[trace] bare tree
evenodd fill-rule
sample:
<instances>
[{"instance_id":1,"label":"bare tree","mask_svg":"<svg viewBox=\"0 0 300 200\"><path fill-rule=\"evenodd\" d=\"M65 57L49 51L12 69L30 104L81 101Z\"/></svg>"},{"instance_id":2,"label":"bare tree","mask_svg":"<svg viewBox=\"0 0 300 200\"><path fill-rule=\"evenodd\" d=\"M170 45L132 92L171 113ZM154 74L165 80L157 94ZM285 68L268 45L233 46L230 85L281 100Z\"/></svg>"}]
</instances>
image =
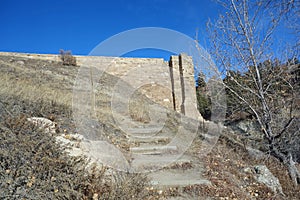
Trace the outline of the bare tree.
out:
<instances>
[{"instance_id":1,"label":"bare tree","mask_svg":"<svg viewBox=\"0 0 300 200\"><path fill-rule=\"evenodd\" d=\"M208 22L208 29L211 49L210 53L218 68L226 79L223 83L227 91L235 97L239 102L256 120L259 125L265 141L268 152L284 163L287 167L292 180L295 185L300 184L300 175L299 171L295 165L296 161L300 162L299 153L300 149L299 90L299 79L295 81L295 74L299 73L299 64L294 62L299 55L298 52L299 45L298 41L285 41L284 45L290 42L296 42L293 46L292 52L286 53L286 49L279 50L283 43L279 44L274 40L275 32L284 28L283 20L292 12L299 13L299 6L294 4L300 3L292 0L274 1L225 0L218 2L225 8L225 14L220 15L216 23ZM299 38L299 31L297 29L294 33L295 38ZM286 55L290 55L292 59L288 60ZM275 58L281 56L280 61ZM282 62L285 58L287 62Z\"/></svg>"}]
</instances>

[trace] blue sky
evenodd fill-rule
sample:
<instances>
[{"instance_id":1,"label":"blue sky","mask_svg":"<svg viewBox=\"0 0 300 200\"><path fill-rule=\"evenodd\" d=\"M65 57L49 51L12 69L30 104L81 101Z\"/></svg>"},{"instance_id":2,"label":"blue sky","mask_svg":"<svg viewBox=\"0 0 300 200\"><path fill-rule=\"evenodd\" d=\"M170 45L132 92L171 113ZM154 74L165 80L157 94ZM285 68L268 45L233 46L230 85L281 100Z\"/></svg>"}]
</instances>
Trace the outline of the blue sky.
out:
<instances>
[{"instance_id":1,"label":"blue sky","mask_svg":"<svg viewBox=\"0 0 300 200\"><path fill-rule=\"evenodd\" d=\"M101 42L110 37L121 32L131 29L143 27L162 27L178 31L194 38L198 29L200 35L205 33L205 25L209 17L213 19L217 16L219 7L212 0L114 0L110 1L74 0L63 0L59 1L49 0L38 1L30 0L24 1L0 0L0 51L38 53L46 53L57 54L60 49L71 50L73 54L82 55L86 55L97 45ZM149 50L131 52L126 56L145 57L169 57L170 53L168 52Z\"/></svg>"}]
</instances>

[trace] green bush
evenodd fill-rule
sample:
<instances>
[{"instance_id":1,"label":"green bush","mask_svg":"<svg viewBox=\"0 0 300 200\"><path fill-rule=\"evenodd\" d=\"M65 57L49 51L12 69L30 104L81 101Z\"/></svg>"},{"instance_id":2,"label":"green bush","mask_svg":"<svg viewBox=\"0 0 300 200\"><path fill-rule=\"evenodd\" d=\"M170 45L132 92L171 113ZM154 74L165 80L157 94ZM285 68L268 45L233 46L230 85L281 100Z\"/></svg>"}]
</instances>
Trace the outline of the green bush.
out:
<instances>
[{"instance_id":1,"label":"green bush","mask_svg":"<svg viewBox=\"0 0 300 200\"><path fill-rule=\"evenodd\" d=\"M201 92L203 91L198 90L197 93L197 99L198 109L204 119L209 120L210 120L211 116L211 102L210 98L203 93Z\"/></svg>"},{"instance_id":2,"label":"green bush","mask_svg":"<svg viewBox=\"0 0 300 200\"><path fill-rule=\"evenodd\" d=\"M203 73L199 73L197 83L198 85L196 93L197 97L197 103L198 109L204 119L209 120L211 119L211 100L209 96L207 94L206 81L205 83L204 77L205 77Z\"/></svg>"}]
</instances>

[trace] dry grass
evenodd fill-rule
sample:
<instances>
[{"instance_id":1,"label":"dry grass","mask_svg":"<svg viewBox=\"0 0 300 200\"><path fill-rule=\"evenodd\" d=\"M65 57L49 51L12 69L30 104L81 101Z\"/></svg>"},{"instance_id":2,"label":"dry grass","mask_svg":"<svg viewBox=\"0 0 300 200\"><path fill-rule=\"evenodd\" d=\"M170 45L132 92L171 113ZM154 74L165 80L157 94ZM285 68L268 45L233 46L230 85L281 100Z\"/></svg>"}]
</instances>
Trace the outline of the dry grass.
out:
<instances>
[{"instance_id":1,"label":"dry grass","mask_svg":"<svg viewBox=\"0 0 300 200\"><path fill-rule=\"evenodd\" d=\"M39 130L31 123L26 120L27 115L23 115L13 118L7 118L0 126L1 137L0 166L0 188L1 190L0 199L99 199L131 199L135 196L135 199L145 199L147 195L146 187L148 182L145 176L137 174L127 174L119 172L108 171L105 167L100 168L95 166L88 170L86 169L88 161L83 158L73 157L68 156L60 145L56 143L55 139L49 135Z\"/></svg>"},{"instance_id":2,"label":"dry grass","mask_svg":"<svg viewBox=\"0 0 300 200\"><path fill-rule=\"evenodd\" d=\"M57 75L55 71L56 67L60 70L65 66L55 63L51 63L52 68L47 61L36 60L36 64L32 59L29 66L20 66L13 64L5 64L1 61L0 77L1 81L0 92L0 135L1 139L0 148L0 191L0 199L127 199L148 199L148 181L145 176L138 174L130 174L118 172L105 168L94 168L87 170L87 160L83 158L71 157L64 153L64 148L57 144L54 138L37 129L31 123L26 120L27 117L44 117L49 118L55 121L59 124L57 134L76 131L72 116L71 106L72 88L65 84L64 79ZM45 68L54 72L45 77L39 76ZM114 127L110 127L109 123L106 127L107 132L114 131ZM6 60L10 61L17 59L7 57ZM44 69L35 69L42 65ZM74 79L74 72L69 76ZM66 73L72 73L71 72L66 70Z\"/></svg>"},{"instance_id":3,"label":"dry grass","mask_svg":"<svg viewBox=\"0 0 300 200\"><path fill-rule=\"evenodd\" d=\"M49 87L49 85L45 85L41 84L40 85L36 84L29 79L15 79L13 76L0 74L1 83L3 84L1 88L0 89L0 94L2 95L20 97L25 100L34 102L42 100L52 102L50 101L54 101L59 104L67 106L71 106L72 100L72 91L64 90L59 90Z\"/></svg>"},{"instance_id":4,"label":"dry grass","mask_svg":"<svg viewBox=\"0 0 300 200\"><path fill-rule=\"evenodd\" d=\"M233 142L233 140L228 140L226 136L221 136L211 152L204 157L199 158L204 162L205 170L204 176L213 184L210 186L201 185L190 187L185 187L184 191L192 196L203 196L207 198L218 199L237 199L235 200L243 199L282 200L280 199L295 200L299 199L300 193L300 186L296 187L293 185L287 171L286 167L280 162L271 156L259 159L250 156L243 146ZM272 174L278 178L283 189L285 196L273 193L269 188L255 180L253 172L246 170L248 167L252 168L256 165L262 165L260 164L266 165L272 173ZM202 142L198 139L195 139L193 146L200 146ZM197 151L195 147L193 151L195 155L197 155Z\"/></svg>"},{"instance_id":5,"label":"dry grass","mask_svg":"<svg viewBox=\"0 0 300 200\"><path fill-rule=\"evenodd\" d=\"M121 199L163 199L167 196L181 196L186 199L298 199L300 195L300 187L296 188L292 185L286 169L281 163L272 158L258 160L250 157L241 144L229 141L222 137L209 154L200 160L205 164L205 176L213 185L197 185L180 188L169 188L163 191L151 187L146 177L139 174L118 173L104 167L87 169L87 160L82 158L72 158L65 154L61 146L56 143L52 137L38 130L24 119L28 117L46 117L58 123L57 135L64 132L71 133L77 132L72 117L71 101L72 95L72 85L78 69L65 66L60 63L31 59L23 61L20 57L0 57L0 142L0 199ZM118 81L115 77L105 74L102 78L96 97L96 115L103 125L103 133L110 137L111 142L120 146L123 150L128 150L128 142L124 138L124 133L113 125L113 118L109 105L114 84ZM244 171L245 167L250 167L257 164L265 164L275 176L279 178L285 197L273 193L265 186L256 182L252 174ZM147 102L143 97L135 94L139 97L130 103L132 117L138 121L147 122L149 116ZM166 127L172 133L177 126L176 117L172 115L166 123ZM197 157L197 147L201 141L197 139L193 143L191 152ZM20 59L24 64L17 64Z\"/></svg>"}]
</instances>

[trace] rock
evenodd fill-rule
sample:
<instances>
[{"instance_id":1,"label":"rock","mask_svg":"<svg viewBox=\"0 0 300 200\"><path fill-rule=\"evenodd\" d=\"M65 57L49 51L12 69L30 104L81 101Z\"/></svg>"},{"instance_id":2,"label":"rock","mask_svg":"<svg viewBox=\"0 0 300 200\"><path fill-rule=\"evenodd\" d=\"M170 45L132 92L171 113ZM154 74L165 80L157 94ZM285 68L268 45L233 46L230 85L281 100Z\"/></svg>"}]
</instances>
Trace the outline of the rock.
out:
<instances>
[{"instance_id":1,"label":"rock","mask_svg":"<svg viewBox=\"0 0 300 200\"><path fill-rule=\"evenodd\" d=\"M259 132L259 128L257 123L255 121L251 120L244 120L237 122L235 125L241 132L246 134L249 135L253 135L253 136L257 135L257 132Z\"/></svg>"},{"instance_id":2,"label":"rock","mask_svg":"<svg viewBox=\"0 0 300 200\"><path fill-rule=\"evenodd\" d=\"M30 117L32 118L27 118L28 121L32 122L32 123L45 131L45 133L54 134L56 133L56 123L48 119L41 117Z\"/></svg>"},{"instance_id":3,"label":"rock","mask_svg":"<svg viewBox=\"0 0 300 200\"><path fill-rule=\"evenodd\" d=\"M26 63L22 60L20 60L16 62L18 65L24 65Z\"/></svg>"},{"instance_id":4,"label":"rock","mask_svg":"<svg viewBox=\"0 0 300 200\"><path fill-rule=\"evenodd\" d=\"M246 151L247 150L249 155L254 158L257 159L261 159L265 157L266 156L265 153L259 150L255 149L251 147L246 147Z\"/></svg>"},{"instance_id":5,"label":"rock","mask_svg":"<svg viewBox=\"0 0 300 200\"><path fill-rule=\"evenodd\" d=\"M255 179L260 183L262 183L272 190L275 194L278 193L283 194L284 196L281 185L277 177L274 176L265 165L258 165L254 167L255 175Z\"/></svg>"},{"instance_id":6,"label":"rock","mask_svg":"<svg viewBox=\"0 0 300 200\"><path fill-rule=\"evenodd\" d=\"M252 173L252 169L249 167L247 167L243 169L243 172L250 174Z\"/></svg>"}]
</instances>

